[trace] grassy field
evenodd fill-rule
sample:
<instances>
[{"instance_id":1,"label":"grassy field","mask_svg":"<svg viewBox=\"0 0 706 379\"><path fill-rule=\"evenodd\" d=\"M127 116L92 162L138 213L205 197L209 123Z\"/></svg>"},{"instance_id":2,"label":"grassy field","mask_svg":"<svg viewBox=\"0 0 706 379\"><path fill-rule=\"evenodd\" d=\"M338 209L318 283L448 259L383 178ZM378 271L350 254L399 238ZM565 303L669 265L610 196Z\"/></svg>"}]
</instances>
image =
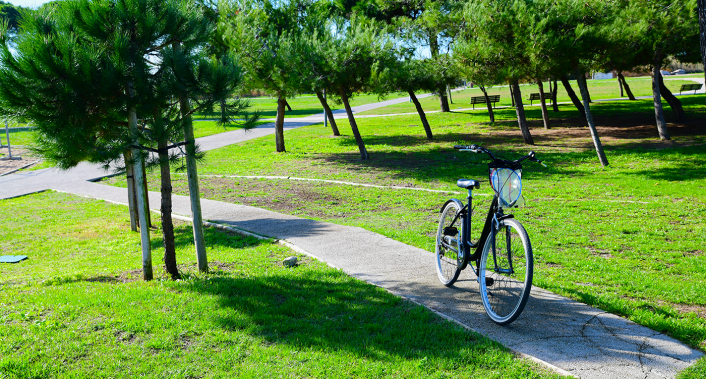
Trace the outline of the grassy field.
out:
<instances>
[{"instance_id":1,"label":"grassy field","mask_svg":"<svg viewBox=\"0 0 706 379\"><path fill-rule=\"evenodd\" d=\"M281 260L294 253L275 243L237 236L209 228L205 232L211 273L197 274L190 226L176 222L177 257L184 279L175 282L160 275L152 282L141 281L139 234L130 232L126 207L60 193L48 192L0 202L0 251L30 256L25 262L0 266L0 378L220 378L224 377L417 378L487 377L492 378L533 378L558 377L527 361L518 359L498 344L447 321L420 307L302 255L296 268L283 268ZM155 271L160 273L161 241L157 224L152 237Z\"/></svg>"},{"instance_id":2,"label":"grassy field","mask_svg":"<svg viewBox=\"0 0 706 379\"><path fill-rule=\"evenodd\" d=\"M315 95L305 94L297 97L286 99L292 108L292 111L285 110L285 117L289 118L296 117L303 117L323 113L323 109L318 99ZM248 98L251 105L251 110L258 110L263 118L276 118L277 98L268 96ZM356 106L402 97L409 96L405 93L392 93L382 98L375 94L357 94L350 99L351 106ZM343 109L342 104L336 103L335 99L329 96L328 99L329 106L333 109Z\"/></svg>"},{"instance_id":3,"label":"grassy field","mask_svg":"<svg viewBox=\"0 0 706 379\"><path fill-rule=\"evenodd\" d=\"M619 87L616 79L607 79L605 80L586 80L592 100L620 98ZM454 104L450 104L451 109L464 109L471 108L470 101L471 97L483 95L480 89L476 87L459 91L453 91L451 98ZM407 102L358 113L362 115L374 115L417 112L413 103ZM635 78L626 78L627 82L635 96L651 96L651 77L637 77ZM488 95L500 95L500 101L496 106L511 106L511 99L509 87L506 85L487 88ZM419 100L425 111L440 111L438 96L432 96ZM539 92L537 84L522 84L520 88L525 105L530 106L529 93ZM692 84L696 82L688 80L666 80L665 85L674 93L678 93L681 84ZM558 81L557 102L571 102L562 84ZM577 84L575 80L570 82L575 92L580 96ZM545 81L544 86L545 92L549 92L549 83ZM475 105L475 109L484 109L485 104ZM533 101L534 105L539 105L539 101Z\"/></svg>"},{"instance_id":4,"label":"grassy field","mask_svg":"<svg viewBox=\"0 0 706 379\"><path fill-rule=\"evenodd\" d=\"M235 125L229 126L218 125L218 123L214 121L198 120L200 121L194 121L194 134L195 138L203 137L239 129L239 126ZM20 132L14 132L10 134L10 138L11 146L33 146L36 136L36 132L32 131L22 131ZM30 171L53 167L54 166L51 162L43 161L21 171ZM3 143L7 144L7 141L4 133L1 134ZM270 122L268 121L258 121L255 125L260 125ZM31 153L29 154L24 159L30 159Z\"/></svg>"},{"instance_id":5,"label":"grassy field","mask_svg":"<svg viewBox=\"0 0 706 379\"><path fill-rule=\"evenodd\" d=\"M527 206L514 212L530 232L535 252L535 285L631 319L638 323L673 336L698 349L706 349L706 227L706 180L702 172L706 164L706 144L704 95L682 98L690 123L673 125L673 116L667 107L666 114L673 142L658 141L650 100L594 104L595 119L611 165L603 169L598 162L585 123L570 106L554 114L554 129L544 130L539 121L531 121L536 146L523 145L516 122L481 123L486 117L480 112L439 113L428 116L436 139L427 142L416 116L405 116L359 119L359 126L372 159L361 162L351 133L334 139L319 124L286 133L288 154L276 154L269 137L209 152L200 170L204 198L258 206L276 211L341 224L359 226L432 252L439 207L446 198L464 196L407 190L353 187L348 185L226 177L232 175L274 175L338 180L454 191L457 177L485 178L488 170L483 156L453 151L452 144L478 143L512 158L533 149L549 168L527 163L523 175ZM485 180L477 198L479 210L487 206L491 194ZM186 193L186 179L177 176L174 184L176 193ZM510 119L514 110L499 110L501 117ZM530 110L530 116L538 120L539 110Z\"/></svg>"}]
</instances>

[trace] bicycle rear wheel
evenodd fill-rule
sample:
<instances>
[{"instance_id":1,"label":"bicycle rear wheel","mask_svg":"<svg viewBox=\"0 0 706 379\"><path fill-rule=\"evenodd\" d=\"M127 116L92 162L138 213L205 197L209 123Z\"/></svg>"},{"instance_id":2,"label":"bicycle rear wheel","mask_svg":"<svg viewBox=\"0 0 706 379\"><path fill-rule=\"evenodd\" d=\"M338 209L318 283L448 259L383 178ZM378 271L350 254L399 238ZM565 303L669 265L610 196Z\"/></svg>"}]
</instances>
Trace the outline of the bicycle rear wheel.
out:
<instances>
[{"instance_id":1,"label":"bicycle rear wheel","mask_svg":"<svg viewBox=\"0 0 706 379\"><path fill-rule=\"evenodd\" d=\"M505 219L500 221L498 230L487 239L481 257L479 276L481 298L485 309L490 318L499 325L505 325L511 323L520 315L528 300L531 288L533 275L533 255L529 238L523 226L516 219Z\"/></svg>"},{"instance_id":2,"label":"bicycle rear wheel","mask_svg":"<svg viewBox=\"0 0 706 379\"><path fill-rule=\"evenodd\" d=\"M449 202L442 211L438 227L435 250L436 258L436 266L439 279L444 286L450 286L457 280L461 270L460 268L462 256L461 245L461 240L462 218L456 216L462 211L457 202Z\"/></svg>"}]
</instances>

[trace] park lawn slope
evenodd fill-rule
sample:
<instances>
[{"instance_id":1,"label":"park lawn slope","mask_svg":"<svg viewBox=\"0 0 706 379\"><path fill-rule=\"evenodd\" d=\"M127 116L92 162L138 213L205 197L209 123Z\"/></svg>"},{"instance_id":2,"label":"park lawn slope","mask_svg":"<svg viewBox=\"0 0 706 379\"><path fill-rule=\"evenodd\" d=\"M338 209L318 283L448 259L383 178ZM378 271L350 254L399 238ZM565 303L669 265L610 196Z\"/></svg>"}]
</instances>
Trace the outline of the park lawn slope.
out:
<instances>
[{"instance_id":1,"label":"park lawn slope","mask_svg":"<svg viewBox=\"0 0 706 379\"><path fill-rule=\"evenodd\" d=\"M366 378L379 377L418 378L454 378L458 377L523 378L557 377L527 361L518 359L499 344L438 317L425 308L413 304L305 256L300 256L298 267L283 268L282 259L293 254L290 250L270 241L245 238L209 228L205 230L211 273L196 274L190 225L176 223L177 257L184 279L177 281L166 279L160 267L161 242L158 229L153 229L152 245L157 279L148 283L141 280L139 234L130 232L126 207L55 192L48 192L0 202L1 251L30 257L19 264L0 264L0 378L129 377L141 376L163 378L270 377Z\"/></svg>"},{"instance_id":2,"label":"park lawn slope","mask_svg":"<svg viewBox=\"0 0 706 379\"><path fill-rule=\"evenodd\" d=\"M492 125L475 121L483 116L473 113L432 114L429 118L436 139L427 141L416 117L410 116L359 119L359 125L372 159L361 162L351 134L336 138L318 124L287 132L288 153L276 154L269 137L210 151L200 170L203 196L211 199L256 206L280 212L340 224L362 227L408 244L432 251L439 209L448 197L465 198L454 183L461 176L484 181L475 201L481 215L491 198L487 182L487 160L484 156L454 151L452 145L476 143L512 158L533 149L549 168L527 163L523 172L523 189L528 205L513 212L528 230L535 250L536 268L534 284L625 317L656 330L665 332L696 348L706 348L706 233L704 215L706 211L706 180L704 176L706 140L701 126L706 118L703 96L694 96L684 103L690 123L670 125L673 142L658 141L650 101L595 103L596 120L611 165L603 169L598 162L588 132L575 112L562 110L553 129L544 130L536 120L531 123L536 146L524 146L515 122L501 122ZM437 190L445 193L399 189L362 187L335 183L295 181L286 177L347 181L385 186L402 186ZM176 175L174 186L176 193L186 193L186 179ZM284 179L245 178L245 176L280 176ZM124 180L114 178L116 186ZM668 123L673 116L667 111Z\"/></svg>"}]
</instances>

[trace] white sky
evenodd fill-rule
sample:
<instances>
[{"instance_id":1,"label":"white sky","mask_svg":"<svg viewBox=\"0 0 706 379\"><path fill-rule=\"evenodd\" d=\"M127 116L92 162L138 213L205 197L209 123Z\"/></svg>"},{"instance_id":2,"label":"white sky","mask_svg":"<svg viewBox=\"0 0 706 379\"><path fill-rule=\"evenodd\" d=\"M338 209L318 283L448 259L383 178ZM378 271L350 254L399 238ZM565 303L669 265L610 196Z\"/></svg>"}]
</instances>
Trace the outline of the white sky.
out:
<instances>
[{"instance_id":1,"label":"white sky","mask_svg":"<svg viewBox=\"0 0 706 379\"><path fill-rule=\"evenodd\" d=\"M6 2L13 4L13 5L27 7L32 8L36 8L41 5L47 2L49 2L49 0L3 0Z\"/></svg>"}]
</instances>

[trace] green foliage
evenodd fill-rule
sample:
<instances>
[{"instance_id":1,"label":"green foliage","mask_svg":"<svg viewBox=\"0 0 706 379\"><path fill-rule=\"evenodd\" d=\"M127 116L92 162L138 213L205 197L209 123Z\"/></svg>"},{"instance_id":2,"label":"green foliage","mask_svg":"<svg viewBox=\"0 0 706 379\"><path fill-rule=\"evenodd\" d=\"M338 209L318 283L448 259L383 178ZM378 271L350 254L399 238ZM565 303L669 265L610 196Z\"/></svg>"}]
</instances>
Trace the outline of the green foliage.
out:
<instances>
[{"instance_id":1,"label":"green foliage","mask_svg":"<svg viewBox=\"0 0 706 379\"><path fill-rule=\"evenodd\" d=\"M0 1L0 19L5 21L8 25L9 30L16 31L22 18L23 12L29 12L26 8L20 6L16 6L8 2Z\"/></svg>"},{"instance_id":2,"label":"green foliage","mask_svg":"<svg viewBox=\"0 0 706 379\"><path fill-rule=\"evenodd\" d=\"M209 109L215 100L230 95L241 81L241 73L235 61L227 56L216 60L198 55L209 34L209 23L195 4L179 0L159 1L151 0L101 1L71 0L52 7L44 7L28 14L15 39L15 54L7 42L2 46L0 74L0 106L6 115L23 117L34 124L37 132L36 151L62 168L72 167L84 160L106 164L120 159L123 152L136 141L146 148L163 138L179 142L181 115L171 99L185 92L197 99L195 111L202 107ZM127 127L127 109L134 107L147 126L136 137ZM176 41L183 46L178 54L170 47ZM241 103L236 112L244 109Z\"/></svg>"}]
</instances>

